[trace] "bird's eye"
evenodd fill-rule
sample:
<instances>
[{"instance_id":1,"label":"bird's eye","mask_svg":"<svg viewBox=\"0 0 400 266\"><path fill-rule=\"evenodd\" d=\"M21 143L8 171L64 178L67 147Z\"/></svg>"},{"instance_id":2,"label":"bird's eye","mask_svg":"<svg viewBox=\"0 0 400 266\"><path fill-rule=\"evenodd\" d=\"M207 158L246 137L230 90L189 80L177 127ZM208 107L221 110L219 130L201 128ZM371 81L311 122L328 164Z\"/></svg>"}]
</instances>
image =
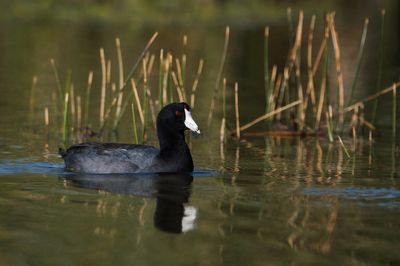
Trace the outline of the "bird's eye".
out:
<instances>
[{"instance_id":1,"label":"bird's eye","mask_svg":"<svg viewBox=\"0 0 400 266\"><path fill-rule=\"evenodd\" d=\"M175 113L176 116L182 116L183 113L177 110Z\"/></svg>"}]
</instances>

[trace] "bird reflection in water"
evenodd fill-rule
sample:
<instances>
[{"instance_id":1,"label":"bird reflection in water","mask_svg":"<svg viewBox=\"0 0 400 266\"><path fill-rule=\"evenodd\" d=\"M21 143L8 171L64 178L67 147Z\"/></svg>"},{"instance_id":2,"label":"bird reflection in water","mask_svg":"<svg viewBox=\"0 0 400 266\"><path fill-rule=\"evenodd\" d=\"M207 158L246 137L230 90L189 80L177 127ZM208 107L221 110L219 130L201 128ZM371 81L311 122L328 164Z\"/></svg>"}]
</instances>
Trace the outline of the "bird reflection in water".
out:
<instances>
[{"instance_id":1,"label":"bird reflection in water","mask_svg":"<svg viewBox=\"0 0 400 266\"><path fill-rule=\"evenodd\" d=\"M172 173L166 174L155 174L125 175L105 175L75 174L63 175L62 178L65 179L75 186L85 188L102 190L115 193L133 195L141 197L156 197L156 209L154 215L154 225L160 230L172 233L180 233L189 231L194 229L195 222L197 215L197 209L193 207L183 205L189 201L191 190L191 185L193 178L192 174Z\"/></svg>"}]
</instances>

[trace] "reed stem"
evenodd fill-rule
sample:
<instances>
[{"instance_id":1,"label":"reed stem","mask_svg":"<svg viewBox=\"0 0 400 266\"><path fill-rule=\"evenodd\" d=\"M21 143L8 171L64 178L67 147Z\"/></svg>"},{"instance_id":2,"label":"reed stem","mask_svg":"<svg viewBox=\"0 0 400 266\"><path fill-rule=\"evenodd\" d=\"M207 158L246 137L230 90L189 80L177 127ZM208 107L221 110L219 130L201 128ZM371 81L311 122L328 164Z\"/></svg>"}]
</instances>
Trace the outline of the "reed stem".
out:
<instances>
[{"instance_id":1,"label":"reed stem","mask_svg":"<svg viewBox=\"0 0 400 266\"><path fill-rule=\"evenodd\" d=\"M148 51L154 42L158 35L158 32L155 32L146 45L144 49L133 66L130 71L126 77L122 87L118 89L117 95L113 98L109 107L104 117L104 121L101 124L99 132L101 133L103 131L105 124L106 120L110 117L110 114L114 107L117 103L117 98L118 100L119 95L126 87L128 83L128 82L133 76L137 68Z\"/></svg>"},{"instance_id":2,"label":"reed stem","mask_svg":"<svg viewBox=\"0 0 400 266\"><path fill-rule=\"evenodd\" d=\"M134 79L131 79L132 88L137 107L139 112L140 121L143 127L144 123L144 116L142 107L140 102L140 98L139 97L137 88Z\"/></svg>"},{"instance_id":3,"label":"reed stem","mask_svg":"<svg viewBox=\"0 0 400 266\"><path fill-rule=\"evenodd\" d=\"M143 87L143 104L144 108L143 113L144 117L144 121L142 129L142 142L146 142L147 140L147 125L148 121L149 103L148 91L147 76L147 61L144 57L143 62Z\"/></svg>"},{"instance_id":4,"label":"reed stem","mask_svg":"<svg viewBox=\"0 0 400 266\"><path fill-rule=\"evenodd\" d=\"M47 105L44 110L44 116L45 126L48 127L49 125L49 111Z\"/></svg>"},{"instance_id":5,"label":"reed stem","mask_svg":"<svg viewBox=\"0 0 400 266\"><path fill-rule=\"evenodd\" d=\"M221 59L218 72L214 90L211 102L208 118L207 126L210 127L212 119L214 109L215 101L220 83L221 82L222 74L224 67L229 43L230 29L229 27L226 27L225 32L225 38L223 50Z\"/></svg>"},{"instance_id":6,"label":"reed stem","mask_svg":"<svg viewBox=\"0 0 400 266\"><path fill-rule=\"evenodd\" d=\"M68 112L69 98L69 94L67 91L65 94L64 104L63 121L63 143L66 148L67 144L68 134L69 129L68 122Z\"/></svg>"},{"instance_id":7,"label":"reed stem","mask_svg":"<svg viewBox=\"0 0 400 266\"><path fill-rule=\"evenodd\" d=\"M202 73L204 61L203 59L200 59L196 75L195 79L193 83L191 94L191 100L190 104L192 108L194 108L195 102L195 98L196 90L198 86L199 80Z\"/></svg>"},{"instance_id":8,"label":"reed stem","mask_svg":"<svg viewBox=\"0 0 400 266\"><path fill-rule=\"evenodd\" d=\"M135 110L133 102L133 98L132 101L131 107L132 121L133 130L134 134L134 138L135 144L138 144L139 143L138 138L137 128L135 114Z\"/></svg>"},{"instance_id":9,"label":"reed stem","mask_svg":"<svg viewBox=\"0 0 400 266\"><path fill-rule=\"evenodd\" d=\"M329 115L328 111L324 114L326 114L327 128L329 141L332 142L333 142L333 134L332 130L333 131L331 123L330 115Z\"/></svg>"},{"instance_id":10,"label":"reed stem","mask_svg":"<svg viewBox=\"0 0 400 266\"><path fill-rule=\"evenodd\" d=\"M187 35L184 35L183 38L183 50L181 62L182 62L181 76L182 82L183 91L185 91L186 87L186 69L187 61L186 50L188 39Z\"/></svg>"},{"instance_id":11,"label":"reed stem","mask_svg":"<svg viewBox=\"0 0 400 266\"><path fill-rule=\"evenodd\" d=\"M360 42L360 46L358 52L356 64L356 69L355 74L352 85L350 91L350 95L347 102L347 107L352 101L353 97L356 86L358 80L360 69L362 59L363 55L363 50L364 50L367 33L368 28L369 20L367 17L364 22L364 25L362 35Z\"/></svg>"},{"instance_id":12,"label":"reed stem","mask_svg":"<svg viewBox=\"0 0 400 266\"><path fill-rule=\"evenodd\" d=\"M289 6L287 9L287 19L288 23L289 39L289 44L291 48L293 45L295 36L294 35L293 23L292 14L292 10Z\"/></svg>"},{"instance_id":13,"label":"reed stem","mask_svg":"<svg viewBox=\"0 0 400 266\"><path fill-rule=\"evenodd\" d=\"M54 59L51 59L50 61L52 66L53 72L56 80L58 91L58 93L60 101L62 101L61 97L63 96L61 95L64 95L61 83L58 72L57 67L56 67Z\"/></svg>"},{"instance_id":14,"label":"reed stem","mask_svg":"<svg viewBox=\"0 0 400 266\"><path fill-rule=\"evenodd\" d=\"M383 66L384 46L384 27L385 13L385 9L382 9L381 12L380 36L379 47L379 57L378 70L378 74L376 88L376 92L378 92L381 87L383 70ZM372 112L371 123L373 124L375 123L376 115L378 104L378 99L375 99L373 106Z\"/></svg>"},{"instance_id":15,"label":"reed stem","mask_svg":"<svg viewBox=\"0 0 400 266\"><path fill-rule=\"evenodd\" d=\"M164 72L165 67L164 54L164 50L162 49L160 50L159 65L159 82L158 87L159 85L158 92L158 97L159 105L159 109L161 109L164 104L163 101L163 90Z\"/></svg>"},{"instance_id":16,"label":"reed stem","mask_svg":"<svg viewBox=\"0 0 400 266\"><path fill-rule=\"evenodd\" d=\"M349 106L344 109L344 112L348 112L358 108L359 105L364 104L369 101L373 100L384 94L391 92L393 89L393 87L396 87L396 90L399 86L400 88L400 82L396 82L398 83L395 83L391 86L380 91L361 100Z\"/></svg>"},{"instance_id":17,"label":"reed stem","mask_svg":"<svg viewBox=\"0 0 400 266\"><path fill-rule=\"evenodd\" d=\"M264 31L264 78L265 98L265 103L266 107L265 108L265 112L268 113L270 109L269 101L271 93L270 85L269 68L269 27L267 26Z\"/></svg>"},{"instance_id":18,"label":"reed stem","mask_svg":"<svg viewBox=\"0 0 400 266\"><path fill-rule=\"evenodd\" d=\"M225 131L226 133L226 78L223 79L222 96L222 109L223 117L221 123L220 136L220 140L221 142L225 142L226 140Z\"/></svg>"},{"instance_id":19,"label":"reed stem","mask_svg":"<svg viewBox=\"0 0 400 266\"><path fill-rule=\"evenodd\" d=\"M119 88L123 87L124 83L124 71L122 55L120 41L119 37L115 39L116 44L117 56L118 61L119 77ZM115 115L116 118L120 116L122 104L123 96L123 91L120 93L119 93L117 105Z\"/></svg>"},{"instance_id":20,"label":"reed stem","mask_svg":"<svg viewBox=\"0 0 400 266\"><path fill-rule=\"evenodd\" d=\"M82 121L82 108L81 97L78 95L76 98L76 107L77 111L76 126L77 130L81 129Z\"/></svg>"},{"instance_id":21,"label":"reed stem","mask_svg":"<svg viewBox=\"0 0 400 266\"><path fill-rule=\"evenodd\" d=\"M396 129L397 123L396 125L397 115L397 97L396 84L393 84L392 88L393 88L393 107L392 121L392 125L393 141L397 140L396 139Z\"/></svg>"},{"instance_id":22,"label":"reed stem","mask_svg":"<svg viewBox=\"0 0 400 266\"><path fill-rule=\"evenodd\" d=\"M90 102L91 90L93 79L93 71L90 71L88 77L88 82L86 90L85 105L84 123L86 127L88 124L89 108Z\"/></svg>"},{"instance_id":23,"label":"reed stem","mask_svg":"<svg viewBox=\"0 0 400 266\"><path fill-rule=\"evenodd\" d=\"M236 81L234 89L235 95L235 108L236 126L236 136L239 140L240 138L240 126L239 109L239 100L238 93L239 87L238 89L238 84Z\"/></svg>"},{"instance_id":24,"label":"reed stem","mask_svg":"<svg viewBox=\"0 0 400 266\"><path fill-rule=\"evenodd\" d=\"M340 136L337 136L342 147L347 157L350 159L351 157L341 138Z\"/></svg>"},{"instance_id":25,"label":"reed stem","mask_svg":"<svg viewBox=\"0 0 400 266\"><path fill-rule=\"evenodd\" d=\"M103 47L102 49L101 47L100 52L101 67L102 75L101 91L100 102L100 106L99 117L100 125L102 125L103 127L105 120L104 122L105 103L106 93L107 73L105 56Z\"/></svg>"},{"instance_id":26,"label":"reed stem","mask_svg":"<svg viewBox=\"0 0 400 266\"><path fill-rule=\"evenodd\" d=\"M275 109L275 110L263 115L244 125L239 128L240 131L243 131L249 128L262 121L272 117L275 115L280 113L286 110L294 107L300 104L301 102L302 101L299 100L295 101L282 107Z\"/></svg>"},{"instance_id":27,"label":"reed stem","mask_svg":"<svg viewBox=\"0 0 400 266\"><path fill-rule=\"evenodd\" d=\"M312 69L312 60L313 42L315 26L316 17L317 16L313 15L310 22L309 32L308 36L307 55L307 64L308 80L306 94L304 108L305 111L306 109L307 111L309 95L311 98L311 102L313 106L312 110L313 110L314 114L316 112L315 107L316 103L315 94L314 81L314 77Z\"/></svg>"},{"instance_id":28,"label":"reed stem","mask_svg":"<svg viewBox=\"0 0 400 266\"><path fill-rule=\"evenodd\" d=\"M343 75L341 67L341 53L340 49L339 42L335 26L334 18L333 14L329 14L331 15L328 15L328 23L330 30L333 45L334 49L335 61L337 75L339 102L338 113L339 117L338 126L341 129L344 121L344 88Z\"/></svg>"}]
</instances>

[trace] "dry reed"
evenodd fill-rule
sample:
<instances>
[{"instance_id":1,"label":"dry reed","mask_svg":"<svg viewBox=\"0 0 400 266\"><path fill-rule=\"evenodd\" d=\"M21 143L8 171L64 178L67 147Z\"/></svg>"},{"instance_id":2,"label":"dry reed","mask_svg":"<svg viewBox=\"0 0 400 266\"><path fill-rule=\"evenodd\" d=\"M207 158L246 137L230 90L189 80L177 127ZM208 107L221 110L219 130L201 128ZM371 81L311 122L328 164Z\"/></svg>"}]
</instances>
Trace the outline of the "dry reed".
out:
<instances>
[{"instance_id":1,"label":"dry reed","mask_svg":"<svg viewBox=\"0 0 400 266\"><path fill-rule=\"evenodd\" d=\"M238 93L239 87L238 89L238 84L236 81L234 89L235 97L235 112L236 130L236 136L239 140L240 136L240 125L239 108L239 97Z\"/></svg>"}]
</instances>

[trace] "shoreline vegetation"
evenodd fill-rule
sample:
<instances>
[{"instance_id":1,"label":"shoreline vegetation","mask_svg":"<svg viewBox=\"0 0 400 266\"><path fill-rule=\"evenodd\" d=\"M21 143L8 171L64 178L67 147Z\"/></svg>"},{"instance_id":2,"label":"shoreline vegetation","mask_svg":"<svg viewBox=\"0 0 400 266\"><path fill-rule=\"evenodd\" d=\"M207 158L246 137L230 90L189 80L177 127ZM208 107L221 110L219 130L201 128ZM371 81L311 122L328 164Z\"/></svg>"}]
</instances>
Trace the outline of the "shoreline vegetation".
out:
<instances>
[{"instance_id":1,"label":"shoreline vegetation","mask_svg":"<svg viewBox=\"0 0 400 266\"><path fill-rule=\"evenodd\" d=\"M385 10L381 10L379 33L374 33L380 36L379 43L376 92L363 99L354 99L355 91L360 88L357 84L365 46L369 23L366 17L361 32L354 77L351 84L344 84L339 33L336 29L335 12L328 13L323 17L311 16L307 26L303 10L296 15L288 7L287 18L291 43L284 68L280 69L270 61L269 50L270 27L266 25L264 33L264 62L264 84L260 84L260 89L265 91L265 113L256 115L252 121L240 121L240 84L235 81L228 82L224 74L225 65L230 43L230 28L226 27L217 76L208 111L207 127L214 123L220 123L219 140L224 143L230 138L274 136L279 137L322 137L331 142L338 140L348 155L342 139L350 135L354 140L364 134L371 142L377 130L373 122L380 117L377 111L379 97L391 93L393 98L392 128L393 142L396 135L397 90L400 86L400 81L393 81L392 85L382 89L382 76ZM70 73L61 78L55 59L50 60L57 88L53 93L53 106L46 106L44 111L45 127L49 127L49 120L53 120L62 133L62 143L66 146L71 142L83 141L101 137L105 131L117 131L122 118L126 114L131 116L133 143L146 143L149 131L154 131L156 116L159 110L166 104L173 101L185 101L194 107L196 103L196 93L203 74L204 58L198 58L194 73L188 73L187 54L188 39L186 35L182 37L182 54L175 55L162 49L154 51L153 46L159 33L155 32L127 73L120 40L115 38L115 46L117 57L116 63L106 58L104 48L99 49L101 67L100 88L93 88L94 71L89 71L86 89L83 93L76 91ZM91 125L95 118L88 115L89 104L93 101L99 102L99 128L93 129ZM234 106L234 121L228 121L227 106ZM92 99L92 90L100 90L100 99ZM322 30L322 38L315 38L317 24ZM256 125L264 122L262 130L250 130ZM34 76L31 96L39 81ZM214 114L217 108L222 109L222 118ZM365 108L372 108L372 114L366 115ZM232 100L226 93L231 89ZM111 72L119 74L111 76ZM112 66L118 70L112 71ZM226 85L233 83L233 87ZM54 111L52 116L49 110Z\"/></svg>"}]
</instances>

